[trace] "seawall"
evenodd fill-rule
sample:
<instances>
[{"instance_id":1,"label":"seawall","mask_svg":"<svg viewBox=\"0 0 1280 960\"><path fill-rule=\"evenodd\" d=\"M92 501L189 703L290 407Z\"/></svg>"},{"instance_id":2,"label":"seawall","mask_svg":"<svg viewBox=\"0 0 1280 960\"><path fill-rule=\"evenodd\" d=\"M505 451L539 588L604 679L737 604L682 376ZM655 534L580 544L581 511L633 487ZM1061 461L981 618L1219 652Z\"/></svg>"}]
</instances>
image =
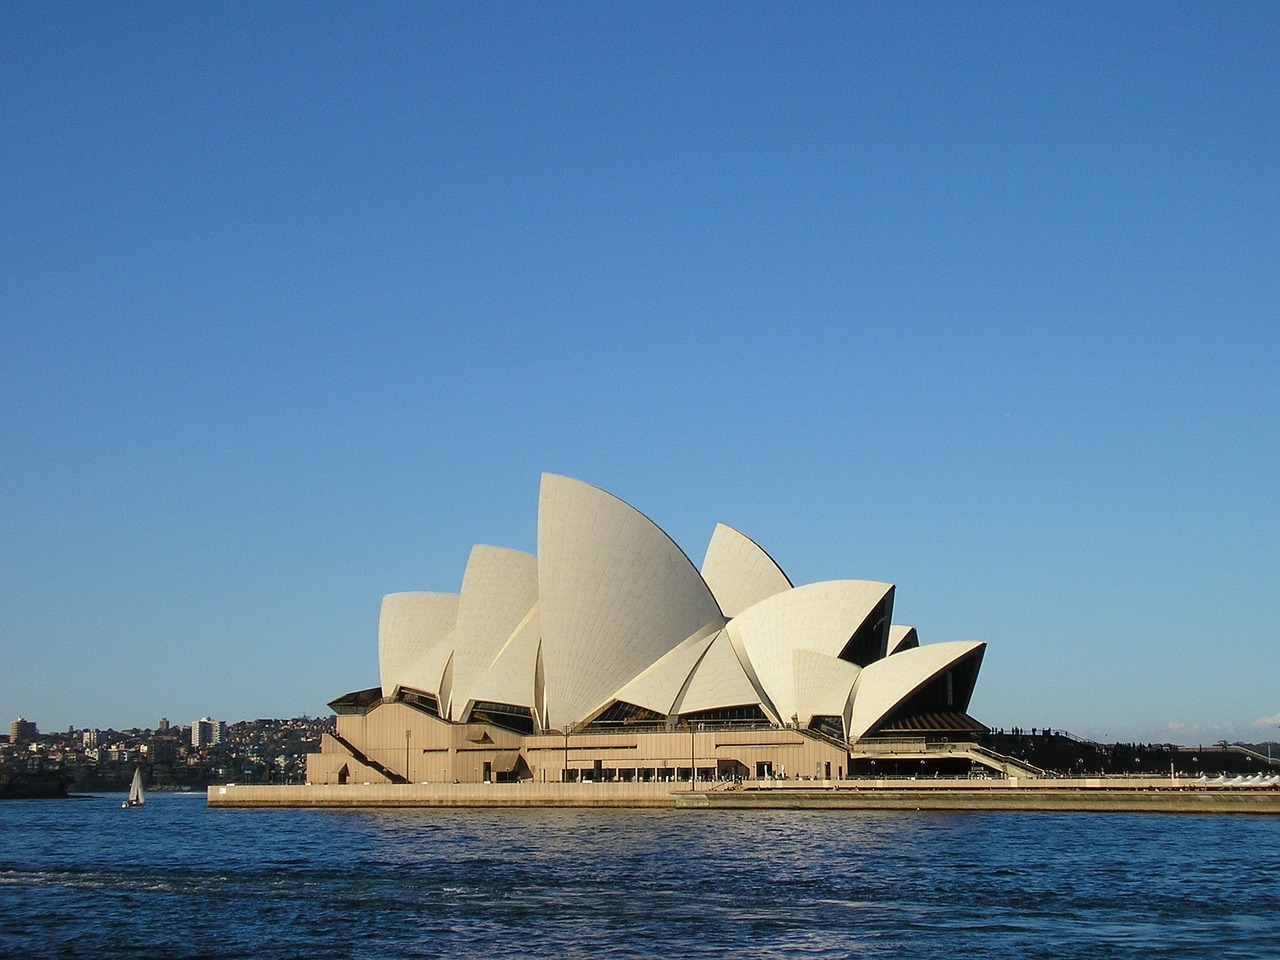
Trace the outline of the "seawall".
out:
<instances>
[{"instance_id":1,"label":"seawall","mask_svg":"<svg viewBox=\"0 0 1280 960\"><path fill-rule=\"evenodd\" d=\"M1213 788L1162 778L1135 780L937 780L905 782L880 780L827 782L784 781L735 787L718 784L695 790L669 783L367 784L284 786L228 785L208 787L207 800L209 807L244 808L597 807L719 809L970 810L1280 814L1280 791L1269 789Z\"/></svg>"},{"instance_id":2,"label":"seawall","mask_svg":"<svg viewBox=\"0 0 1280 960\"><path fill-rule=\"evenodd\" d=\"M208 805L212 807L321 807L325 808L398 807L673 807L670 783L603 783L491 784L477 783L455 784L403 784L372 783L367 784L284 786L235 785L208 787Z\"/></svg>"}]
</instances>

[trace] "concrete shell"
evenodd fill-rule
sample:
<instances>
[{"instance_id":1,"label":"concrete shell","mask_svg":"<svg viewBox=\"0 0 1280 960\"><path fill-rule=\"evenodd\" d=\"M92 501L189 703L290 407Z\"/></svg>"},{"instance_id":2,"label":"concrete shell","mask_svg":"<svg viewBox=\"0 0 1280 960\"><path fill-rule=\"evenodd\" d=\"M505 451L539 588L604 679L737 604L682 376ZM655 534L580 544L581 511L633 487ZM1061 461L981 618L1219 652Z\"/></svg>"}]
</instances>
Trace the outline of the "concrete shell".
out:
<instances>
[{"instance_id":1,"label":"concrete shell","mask_svg":"<svg viewBox=\"0 0 1280 960\"><path fill-rule=\"evenodd\" d=\"M928 645L894 654L869 665L861 671L853 692L853 707L848 734L850 740L856 741L877 727L895 708L928 682L968 656L985 649L985 643L978 641L956 641Z\"/></svg>"},{"instance_id":2,"label":"concrete shell","mask_svg":"<svg viewBox=\"0 0 1280 960\"><path fill-rule=\"evenodd\" d=\"M791 589L792 585L786 575L769 555L752 540L729 526L719 523L714 531L703 562L702 576L718 602L725 616L732 618L764 599Z\"/></svg>"},{"instance_id":3,"label":"concrete shell","mask_svg":"<svg viewBox=\"0 0 1280 960\"><path fill-rule=\"evenodd\" d=\"M685 714L730 707L762 704L761 695L744 670L725 629L716 635L706 653L696 666L685 688L672 708L672 713Z\"/></svg>"},{"instance_id":4,"label":"concrete shell","mask_svg":"<svg viewBox=\"0 0 1280 960\"><path fill-rule=\"evenodd\" d=\"M668 536L635 509L602 490L569 478L545 475L540 493L537 556L495 547L475 546L468 562L461 594L401 593L384 597L379 625L379 670L383 697L392 697L400 686L436 695L444 719L465 722L475 701L492 701L530 708L537 729L570 729L590 720L616 699L675 717L756 704L776 723L807 725L814 716L840 715L851 741L869 734L919 689L967 658L981 657L985 644L969 642L920 646L914 627L883 624L892 614L893 586L882 582L843 580L791 587L785 575L757 544L726 525L716 526L704 563L705 580ZM957 677L966 687L953 698L957 709L965 709L979 662L973 659ZM878 628L858 633L874 617ZM841 652L867 667L840 659Z\"/></svg>"},{"instance_id":5,"label":"concrete shell","mask_svg":"<svg viewBox=\"0 0 1280 960\"><path fill-rule=\"evenodd\" d=\"M858 665L830 656L806 650L799 650L794 653L794 669L796 686L800 693L798 711L799 726L807 727L814 715L844 717L855 683L862 669Z\"/></svg>"},{"instance_id":6,"label":"concrete shell","mask_svg":"<svg viewBox=\"0 0 1280 960\"><path fill-rule=\"evenodd\" d=\"M467 696L467 703L458 698L460 712L471 702L480 701L503 703L527 707L540 714L540 693L537 689L536 680L539 673L540 629L539 609L536 605L515 628L486 671L478 678Z\"/></svg>"},{"instance_id":7,"label":"concrete shell","mask_svg":"<svg viewBox=\"0 0 1280 960\"><path fill-rule=\"evenodd\" d=\"M411 680L419 675L422 663L434 650L438 651L455 625L459 599L458 595L422 592L388 594L383 598L379 624L379 665L383 697L390 697L398 685L415 686Z\"/></svg>"},{"instance_id":8,"label":"concrete shell","mask_svg":"<svg viewBox=\"0 0 1280 960\"><path fill-rule=\"evenodd\" d=\"M533 555L509 549L479 545L472 549L464 576L455 626L450 639L454 652L452 683L453 705L449 719L460 720L463 709L474 696L473 690L516 628L538 601L537 559Z\"/></svg>"},{"instance_id":9,"label":"concrete shell","mask_svg":"<svg viewBox=\"0 0 1280 960\"><path fill-rule=\"evenodd\" d=\"M619 700L638 705L665 715L671 714L673 704L688 681L691 674L714 638L719 632L718 628L708 627L684 641L616 693L610 700Z\"/></svg>"},{"instance_id":10,"label":"concrete shell","mask_svg":"<svg viewBox=\"0 0 1280 960\"><path fill-rule=\"evenodd\" d=\"M841 580L821 582L798 587L760 602L730 622L728 632L745 666L767 698L779 723L789 723L799 716L802 698L796 682L794 653L803 649L836 658L860 625L893 590L892 585L873 581Z\"/></svg>"},{"instance_id":11,"label":"concrete shell","mask_svg":"<svg viewBox=\"0 0 1280 960\"><path fill-rule=\"evenodd\" d=\"M895 624L890 626L886 654L888 655L919 647L919 642L916 627Z\"/></svg>"},{"instance_id":12,"label":"concrete shell","mask_svg":"<svg viewBox=\"0 0 1280 960\"><path fill-rule=\"evenodd\" d=\"M544 474L540 494L538 529L538 569L546 703L545 726L562 729L582 722L598 705L677 645L709 625L723 626L724 620L712 594L684 553L661 529L629 505L598 488L564 477Z\"/></svg>"},{"instance_id":13,"label":"concrete shell","mask_svg":"<svg viewBox=\"0 0 1280 960\"><path fill-rule=\"evenodd\" d=\"M447 716L452 689L452 674L453 648L447 638L443 642L434 646L408 667L401 681L404 686L430 693L437 698L441 716Z\"/></svg>"}]
</instances>

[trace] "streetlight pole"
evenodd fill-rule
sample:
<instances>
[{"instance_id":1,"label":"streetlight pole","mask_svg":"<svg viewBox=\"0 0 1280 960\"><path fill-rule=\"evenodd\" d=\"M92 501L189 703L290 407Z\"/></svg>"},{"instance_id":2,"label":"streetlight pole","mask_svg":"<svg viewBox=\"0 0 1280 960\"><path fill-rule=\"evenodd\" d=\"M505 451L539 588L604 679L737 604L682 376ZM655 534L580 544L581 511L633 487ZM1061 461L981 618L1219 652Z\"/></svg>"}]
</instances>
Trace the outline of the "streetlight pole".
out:
<instances>
[{"instance_id":1,"label":"streetlight pole","mask_svg":"<svg viewBox=\"0 0 1280 960\"><path fill-rule=\"evenodd\" d=\"M695 729L692 721L690 721L691 749L691 767L690 792L696 791L696 759L695 736Z\"/></svg>"},{"instance_id":2,"label":"streetlight pole","mask_svg":"<svg viewBox=\"0 0 1280 960\"><path fill-rule=\"evenodd\" d=\"M406 783L411 783L412 779L410 771L410 747L411 729L405 729L405 746L406 760L405 775Z\"/></svg>"}]
</instances>

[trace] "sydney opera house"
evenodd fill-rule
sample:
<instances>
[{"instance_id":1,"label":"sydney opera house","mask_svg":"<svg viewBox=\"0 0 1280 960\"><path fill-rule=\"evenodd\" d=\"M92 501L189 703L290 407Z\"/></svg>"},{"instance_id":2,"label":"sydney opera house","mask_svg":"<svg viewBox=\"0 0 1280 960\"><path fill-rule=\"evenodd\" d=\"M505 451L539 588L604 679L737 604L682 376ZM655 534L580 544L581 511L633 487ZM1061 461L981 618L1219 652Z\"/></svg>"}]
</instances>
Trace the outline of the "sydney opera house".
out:
<instances>
[{"instance_id":1,"label":"sydney opera house","mask_svg":"<svg viewBox=\"0 0 1280 960\"><path fill-rule=\"evenodd\" d=\"M986 644L968 640L920 645L915 628L893 623L894 585L866 580L832 580L796 586L760 546L728 525L715 527L700 568L649 518L605 491L565 476L543 475L538 506L537 555L491 546L473 547L457 594L428 592L390 593L382 602L378 639L380 685L334 699L336 730L307 762L312 783L376 782L665 781L787 777L840 778L890 745L974 739L986 729L966 713Z\"/></svg>"}]
</instances>

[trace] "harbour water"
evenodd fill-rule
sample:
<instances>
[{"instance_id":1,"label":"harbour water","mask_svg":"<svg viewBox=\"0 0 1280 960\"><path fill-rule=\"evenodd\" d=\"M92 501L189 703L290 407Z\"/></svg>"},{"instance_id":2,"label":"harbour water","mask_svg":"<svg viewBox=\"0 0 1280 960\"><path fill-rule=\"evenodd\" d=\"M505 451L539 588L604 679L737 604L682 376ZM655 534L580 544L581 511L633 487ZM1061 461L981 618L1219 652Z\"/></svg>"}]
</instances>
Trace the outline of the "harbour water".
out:
<instances>
[{"instance_id":1,"label":"harbour water","mask_svg":"<svg viewBox=\"0 0 1280 960\"><path fill-rule=\"evenodd\" d=\"M0 803L0 956L31 958L227 958L590 957L1021 958L1280 957L1280 818L1245 816L940 812L628 810L624 809L209 810L202 795L152 795L142 810L121 811L119 796Z\"/></svg>"}]
</instances>

